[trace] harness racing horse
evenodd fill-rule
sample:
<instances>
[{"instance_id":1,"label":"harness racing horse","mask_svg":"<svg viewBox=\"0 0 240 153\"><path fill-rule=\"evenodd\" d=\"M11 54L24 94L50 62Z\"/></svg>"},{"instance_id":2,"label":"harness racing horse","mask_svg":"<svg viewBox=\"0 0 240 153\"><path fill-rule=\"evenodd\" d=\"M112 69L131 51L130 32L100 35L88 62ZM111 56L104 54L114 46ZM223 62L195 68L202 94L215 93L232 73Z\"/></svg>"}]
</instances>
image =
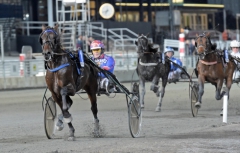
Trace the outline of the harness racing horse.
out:
<instances>
[{"instance_id":1,"label":"harness racing horse","mask_svg":"<svg viewBox=\"0 0 240 153\"><path fill-rule=\"evenodd\" d=\"M81 89L83 89L86 91L91 102L91 108L94 118L94 132L98 133L99 129L99 120L97 116L98 111L97 104L97 99L96 94L98 89L97 78L97 72L95 68L94 68L85 61L85 64L82 76L80 78L78 67L76 63L73 59L71 52L63 50L60 41L60 36L58 32L58 24L54 28L42 26L42 33L40 34L39 41L42 47L42 53L44 57L45 61L45 66L47 70L45 78L47 86L51 93L54 100L59 106L62 112L59 116L56 126L58 130L63 130L63 122L67 123L69 127L69 133L68 140L75 140L74 134L75 130L72 124L72 115L68 112L73 102L70 97L75 95L75 93Z\"/></svg>"},{"instance_id":2,"label":"harness racing horse","mask_svg":"<svg viewBox=\"0 0 240 153\"><path fill-rule=\"evenodd\" d=\"M161 110L162 100L164 96L165 90L166 85L168 80L168 75L170 71L170 62L166 60L164 64L164 62L162 62L162 53L158 52L158 45L150 44L148 41L148 37L142 34L140 36L139 34L137 41L134 43L137 45L138 49L138 55L139 55L137 68L136 70L139 77L139 81L140 89L139 93L140 95L140 103L142 108L144 108L145 85L146 80L147 81L151 81L152 83L150 89L151 90L155 93L157 97L160 97L156 108L156 112ZM160 77L162 80L162 87L160 91L158 85Z\"/></svg>"},{"instance_id":3,"label":"harness racing horse","mask_svg":"<svg viewBox=\"0 0 240 153\"><path fill-rule=\"evenodd\" d=\"M205 81L209 82L215 86L216 88L216 92L215 96L216 100L221 100L225 93L228 95L232 84L232 77L236 66L233 59L230 55L229 58L229 62L225 62L223 54L224 54L223 51L220 51L216 49L216 45L211 43L210 37L210 33L205 34L201 35L196 34L195 45L196 49L199 59L195 70L196 74L198 77L199 90L198 91L198 98L196 104L195 102L195 107L200 108L202 103L202 97L204 93L204 85ZM226 91L221 91L224 80L225 78L225 83L228 90Z\"/></svg>"}]
</instances>

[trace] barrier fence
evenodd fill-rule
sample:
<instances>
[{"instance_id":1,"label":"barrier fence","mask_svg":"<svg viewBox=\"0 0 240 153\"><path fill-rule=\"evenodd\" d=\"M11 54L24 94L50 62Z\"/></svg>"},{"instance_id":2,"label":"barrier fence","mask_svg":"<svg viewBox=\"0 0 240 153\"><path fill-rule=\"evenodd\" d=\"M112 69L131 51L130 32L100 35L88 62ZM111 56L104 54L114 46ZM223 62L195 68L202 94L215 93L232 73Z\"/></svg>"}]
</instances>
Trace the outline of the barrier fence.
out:
<instances>
[{"instance_id":1,"label":"barrier fence","mask_svg":"<svg viewBox=\"0 0 240 153\"><path fill-rule=\"evenodd\" d=\"M33 87L41 87L45 86L45 81L44 77L46 72L44 64L44 61L42 57L34 59L27 60L23 60L20 58L15 57L17 58L14 59L10 59L0 62L0 89L18 88ZM134 53L120 52L118 53L113 53L115 54L107 53L107 54L111 55L114 57L115 61L115 74L119 80L120 81L131 81L133 72L134 72L137 66L137 60L138 56L137 53ZM184 64L183 66L186 68L187 72L188 70L191 74L192 69L196 67L196 63L197 59L196 56L186 56L182 59ZM136 73L134 78L136 81L137 77Z\"/></svg>"}]
</instances>

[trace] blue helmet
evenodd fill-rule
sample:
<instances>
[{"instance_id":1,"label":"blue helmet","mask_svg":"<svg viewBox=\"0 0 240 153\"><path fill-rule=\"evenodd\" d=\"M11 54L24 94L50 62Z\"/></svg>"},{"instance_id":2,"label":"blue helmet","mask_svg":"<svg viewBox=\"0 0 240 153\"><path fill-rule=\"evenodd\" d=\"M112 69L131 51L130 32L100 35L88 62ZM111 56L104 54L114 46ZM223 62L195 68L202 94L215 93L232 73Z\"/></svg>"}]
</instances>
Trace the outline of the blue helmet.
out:
<instances>
[{"instance_id":1,"label":"blue helmet","mask_svg":"<svg viewBox=\"0 0 240 153\"><path fill-rule=\"evenodd\" d=\"M164 51L164 53L171 52L173 52L174 55L174 51L173 48L169 47L166 47Z\"/></svg>"}]
</instances>

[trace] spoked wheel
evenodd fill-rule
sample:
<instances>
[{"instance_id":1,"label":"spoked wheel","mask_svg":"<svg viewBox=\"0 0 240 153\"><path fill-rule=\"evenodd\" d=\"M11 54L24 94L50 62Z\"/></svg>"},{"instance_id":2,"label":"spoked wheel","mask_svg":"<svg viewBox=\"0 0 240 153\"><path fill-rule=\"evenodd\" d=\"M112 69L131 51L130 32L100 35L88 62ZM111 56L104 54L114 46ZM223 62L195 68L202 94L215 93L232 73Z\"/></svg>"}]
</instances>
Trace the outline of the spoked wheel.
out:
<instances>
[{"instance_id":1,"label":"spoked wheel","mask_svg":"<svg viewBox=\"0 0 240 153\"><path fill-rule=\"evenodd\" d=\"M140 99L139 96L139 85L136 83L134 83L133 86L133 91L131 91L135 93L134 95L133 93L132 99L128 106L128 112L129 122L129 126L130 132L133 138L135 138L139 136L140 134L141 129L142 119L141 107L139 99Z\"/></svg>"},{"instance_id":2,"label":"spoked wheel","mask_svg":"<svg viewBox=\"0 0 240 153\"><path fill-rule=\"evenodd\" d=\"M198 109L199 108L195 107L195 105L198 99L198 84L197 83L194 83L193 87L192 85L191 95L190 100L191 98L191 108L193 117L196 117L198 113Z\"/></svg>"},{"instance_id":3,"label":"spoked wheel","mask_svg":"<svg viewBox=\"0 0 240 153\"><path fill-rule=\"evenodd\" d=\"M56 104L52 98L51 96L47 101L45 105L44 114L44 122L45 132L48 139L50 139L54 137L55 122L54 121L56 117L57 112L56 105Z\"/></svg>"}]
</instances>

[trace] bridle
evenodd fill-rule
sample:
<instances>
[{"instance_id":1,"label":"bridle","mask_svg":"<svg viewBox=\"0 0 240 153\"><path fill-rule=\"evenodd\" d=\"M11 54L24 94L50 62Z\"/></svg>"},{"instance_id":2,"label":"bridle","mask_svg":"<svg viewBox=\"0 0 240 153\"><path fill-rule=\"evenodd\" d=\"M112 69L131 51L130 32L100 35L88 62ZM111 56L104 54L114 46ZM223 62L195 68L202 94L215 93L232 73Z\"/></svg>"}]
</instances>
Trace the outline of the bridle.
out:
<instances>
[{"instance_id":1,"label":"bridle","mask_svg":"<svg viewBox=\"0 0 240 153\"><path fill-rule=\"evenodd\" d=\"M149 52L148 51L148 40L147 36L141 35L138 37L138 44L139 42L138 47L140 47L141 48L143 53ZM143 44L144 39L146 42L146 44Z\"/></svg>"},{"instance_id":2,"label":"bridle","mask_svg":"<svg viewBox=\"0 0 240 153\"><path fill-rule=\"evenodd\" d=\"M42 49L43 50L44 50L44 46L47 44L49 47L50 45L50 50L49 50L46 52L42 52L45 61L49 61L53 58L54 54L60 55L67 54L65 53L57 53L55 52L57 48L60 45L57 42L59 41L57 40L58 36L57 31L56 33L53 29L48 29L44 31L40 34L39 41L40 45L41 43ZM46 34L46 38L44 42L43 42L42 38L41 38L43 34ZM52 33L54 34L53 41L52 38L50 38L50 34Z\"/></svg>"},{"instance_id":3,"label":"bridle","mask_svg":"<svg viewBox=\"0 0 240 153\"><path fill-rule=\"evenodd\" d=\"M207 38L205 35L199 35L195 40L195 47L197 51L197 55L201 58L199 59L204 59L207 54L214 53L215 51L216 50L211 50L211 47L212 45L210 40L208 36ZM202 38L205 38L206 40L206 47L204 48L204 52L200 53L198 53L198 49L201 47L204 47L203 43L199 44L198 45L197 41L199 38L202 43Z\"/></svg>"}]
</instances>

